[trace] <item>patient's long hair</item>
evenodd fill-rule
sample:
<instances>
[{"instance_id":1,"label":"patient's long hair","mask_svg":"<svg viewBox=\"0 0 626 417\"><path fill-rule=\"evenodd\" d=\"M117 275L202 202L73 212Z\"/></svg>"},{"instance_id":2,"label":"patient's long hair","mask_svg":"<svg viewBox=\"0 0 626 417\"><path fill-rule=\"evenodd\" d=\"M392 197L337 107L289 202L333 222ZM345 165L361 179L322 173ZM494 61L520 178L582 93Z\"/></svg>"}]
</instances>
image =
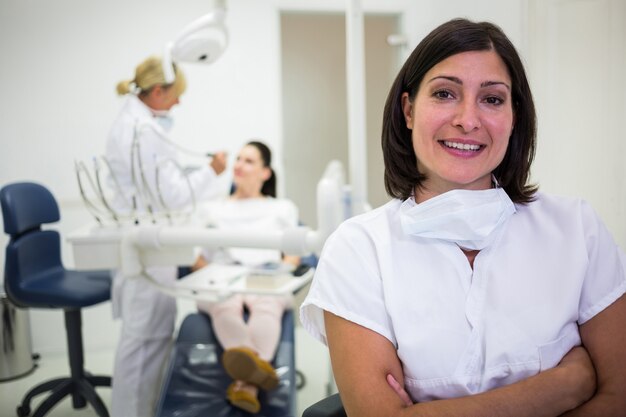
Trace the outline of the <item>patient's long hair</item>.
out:
<instances>
[{"instance_id":1,"label":"patient's long hair","mask_svg":"<svg viewBox=\"0 0 626 417\"><path fill-rule=\"evenodd\" d=\"M251 141L246 144L252 146L258 149L261 155L263 162L264 167L267 167L270 171L270 176L263 184L261 189L261 193L265 196L276 197L276 176L274 171L271 166L271 151L268 146L261 142L257 141Z\"/></svg>"}]
</instances>

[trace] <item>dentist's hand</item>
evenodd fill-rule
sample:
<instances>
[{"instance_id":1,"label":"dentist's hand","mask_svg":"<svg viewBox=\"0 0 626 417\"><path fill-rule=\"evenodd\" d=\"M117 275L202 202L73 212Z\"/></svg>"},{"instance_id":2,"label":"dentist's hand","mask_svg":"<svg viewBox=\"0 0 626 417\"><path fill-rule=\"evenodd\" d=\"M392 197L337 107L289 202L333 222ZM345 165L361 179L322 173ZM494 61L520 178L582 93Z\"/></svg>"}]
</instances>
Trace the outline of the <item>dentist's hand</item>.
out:
<instances>
[{"instance_id":1,"label":"dentist's hand","mask_svg":"<svg viewBox=\"0 0 626 417\"><path fill-rule=\"evenodd\" d=\"M211 161L209 165L214 170L217 175L221 174L225 169L226 167L226 153L224 152L218 152L213 155L213 156Z\"/></svg>"}]
</instances>

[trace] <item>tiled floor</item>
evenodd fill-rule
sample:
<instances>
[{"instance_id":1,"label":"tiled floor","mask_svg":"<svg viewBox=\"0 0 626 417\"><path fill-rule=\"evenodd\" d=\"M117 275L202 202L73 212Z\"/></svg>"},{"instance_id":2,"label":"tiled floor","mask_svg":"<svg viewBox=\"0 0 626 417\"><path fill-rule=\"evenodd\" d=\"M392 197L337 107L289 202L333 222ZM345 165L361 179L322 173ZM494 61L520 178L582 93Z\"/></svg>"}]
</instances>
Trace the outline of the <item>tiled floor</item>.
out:
<instances>
[{"instance_id":1,"label":"tiled floor","mask_svg":"<svg viewBox=\"0 0 626 417\"><path fill-rule=\"evenodd\" d=\"M308 405L326 396L329 373L329 364L327 351L325 347L313 339L298 325L296 331L296 356L297 368L302 371L306 379L306 385L298 393L298 417ZM51 378L67 375L68 371L67 359L65 354L50 354L41 356L37 369L28 376L8 382L0 383L0 417L7 417L16 416L16 406L27 390L38 383ZM113 361L113 350L102 350L100 351L90 351L85 353L85 367L93 374L110 374ZM74 410L71 405L71 399L65 399L50 412L49 417L92 417L97 415L89 406L81 410ZM107 406L110 404L110 388L98 388L99 393ZM40 400L37 398L32 405L33 411Z\"/></svg>"}]
</instances>

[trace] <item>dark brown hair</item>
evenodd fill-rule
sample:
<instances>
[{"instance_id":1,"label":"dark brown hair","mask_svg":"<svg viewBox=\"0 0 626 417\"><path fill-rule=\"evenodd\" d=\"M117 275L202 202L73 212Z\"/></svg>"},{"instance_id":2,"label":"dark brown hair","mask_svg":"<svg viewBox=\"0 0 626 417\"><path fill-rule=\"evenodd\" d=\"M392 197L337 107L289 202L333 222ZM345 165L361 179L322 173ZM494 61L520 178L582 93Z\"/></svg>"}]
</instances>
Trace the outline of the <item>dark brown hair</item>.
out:
<instances>
[{"instance_id":1,"label":"dark brown hair","mask_svg":"<svg viewBox=\"0 0 626 417\"><path fill-rule=\"evenodd\" d=\"M261 142L257 141L251 141L247 143L247 146L252 146L259 150L264 167L267 167L270 171L270 176L263 184L261 190L261 194L266 196L270 196L276 198L276 177L274 172L271 166L271 151L268 146Z\"/></svg>"},{"instance_id":2,"label":"dark brown hair","mask_svg":"<svg viewBox=\"0 0 626 417\"><path fill-rule=\"evenodd\" d=\"M436 28L421 41L410 55L397 76L388 95L383 114L382 145L385 168L384 180L387 193L392 197L405 199L412 195L414 188L420 186L427 177L420 173L412 142L411 130L406 127L401 98L404 93L408 93L410 102L414 100L424 76L431 68L448 57L459 53L471 51L495 51L505 63L512 81L512 102L515 122L504 158L493 172L500 185L515 203L526 203L532 201L538 186L528 184L531 164L534 158L536 145L536 114L531 91L522 62L514 46L498 26L487 22L474 22L464 19L454 19L443 24Z\"/></svg>"}]
</instances>

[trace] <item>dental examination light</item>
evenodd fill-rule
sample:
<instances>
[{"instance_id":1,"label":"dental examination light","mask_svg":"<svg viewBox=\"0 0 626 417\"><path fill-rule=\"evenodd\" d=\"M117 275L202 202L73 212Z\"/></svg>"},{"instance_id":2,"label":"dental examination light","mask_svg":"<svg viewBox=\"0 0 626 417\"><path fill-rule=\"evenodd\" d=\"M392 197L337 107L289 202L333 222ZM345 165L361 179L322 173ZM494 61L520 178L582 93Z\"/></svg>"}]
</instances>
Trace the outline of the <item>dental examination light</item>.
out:
<instances>
[{"instance_id":1,"label":"dental examination light","mask_svg":"<svg viewBox=\"0 0 626 417\"><path fill-rule=\"evenodd\" d=\"M163 56L163 69L166 83L173 83L175 79L174 64L184 62L210 64L216 61L222 54L227 46L228 40L228 36L224 21L226 13L225 1L217 1L215 9L209 13L197 19L186 26L178 35L173 42L166 44Z\"/></svg>"}]
</instances>

